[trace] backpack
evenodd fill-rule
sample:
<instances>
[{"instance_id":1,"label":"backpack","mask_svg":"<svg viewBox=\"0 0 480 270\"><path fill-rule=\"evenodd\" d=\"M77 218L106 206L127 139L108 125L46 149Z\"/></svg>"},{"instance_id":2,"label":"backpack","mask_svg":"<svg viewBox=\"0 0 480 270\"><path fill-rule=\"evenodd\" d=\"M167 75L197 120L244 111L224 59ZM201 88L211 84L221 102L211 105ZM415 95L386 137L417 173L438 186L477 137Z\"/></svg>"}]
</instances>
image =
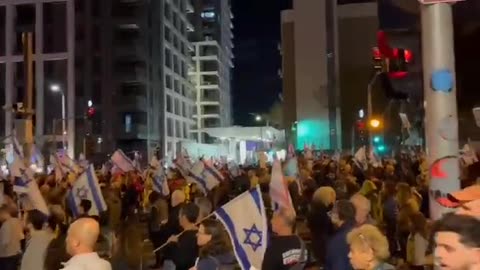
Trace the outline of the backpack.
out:
<instances>
[{"instance_id":1,"label":"backpack","mask_svg":"<svg viewBox=\"0 0 480 270\"><path fill-rule=\"evenodd\" d=\"M305 267L307 263L307 260L304 259L305 256L307 251L306 246L304 242L301 238L297 236L301 246L300 257L300 261L296 264L289 268L289 270L303 270Z\"/></svg>"}]
</instances>

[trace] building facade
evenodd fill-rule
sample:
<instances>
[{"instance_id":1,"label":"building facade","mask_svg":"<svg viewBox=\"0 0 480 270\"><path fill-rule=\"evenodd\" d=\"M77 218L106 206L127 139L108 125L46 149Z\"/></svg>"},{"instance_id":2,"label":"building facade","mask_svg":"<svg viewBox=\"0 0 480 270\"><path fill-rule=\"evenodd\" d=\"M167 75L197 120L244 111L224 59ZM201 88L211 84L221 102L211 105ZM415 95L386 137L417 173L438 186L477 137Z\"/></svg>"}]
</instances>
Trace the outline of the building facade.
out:
<instances>
[{"instance_id":1,"label":"building facade","mask_svg":"<svg viewBox=\"0 0 480 270\"><path fill-rule=\"evenodd\" d=\"M44 0L1 0L0 5L0 71L1 103L5 106L0 118L4 128L1 132L4 136L11 135L14 128L14 115L11 109L15 104L24 102L26 94L25 87L22 33L33 32L34 73L35 77L34 86L34 104L35 113L34 120L36 141L40 143L62 141L64 136L60 132L58 137L50 136L57 122L61 126L62 118L64 118L65 126L61 132L65 133L69 154L74 155L75 124L75 13L73 0L62 0L58 1ZM67 110L62 116L62 106Z\"/></svg>"},{"instance_id":2,"label":"building facade","mask_svg":"<svg viewBox=\"0 0 480 270\"><path fill-rule=\"evenodd\" d=\"M296 145L298 149L303 149L303 145L313 145L318 149L341 149L340 111L338 101L338 94L336 56L335 18L330 13L335 11L335 6L328 1L294 0L293 9L282 12L282 49L283 65L282 70L284 98L284 126L287 131L287 140L291 143Z\"/></svg>"},{"instance_id":3,"label":"building facade","mask_svg":"<svg viewBox=\"0 0 480 270\"><path fill-rule=\"evenodd\" d=\"M68 145L70 155L87 153L87 157L100 160L119 147L126 152L137 151L149 157L155 150L172 155L177 151L177 144L182 141L192 141L190 129L193 124L194 94L188 71L193 49L187 37L193 28L187 17L194 10L189 0L133 1L65 0L61 1L43 0L0 0L0 14L4 19L0 25L3 49L0 58L4 105L8 106L23 99L23 78L21 42L21 31L34 31L35 57L35 90L36 100L35 130L37 141L53 142L52 149L57 148L57 141L62 141L62 92L65 97ZM13 126L12 115L8 110L0 117L9 135ZM57 93L50 91L53 85Z\"/></svg>"},{"instance_id":4,"label":"building facade","mask_svg":"<svg viewBox=\"0 0 480 270\"><path fill-rule=\"evenodd\" d=\"M351 146L352 132L358 112L363 108L366 112L366 91L368 82L371 78L372 49L376 44L376 30L378 29L377 6L373 1L363 1L353 4L348 1L318 1L294 0L293 9L282 11L282 71L284 106L284 125L286 129L287 141L302 149L305 144L314 145L319 149L340 149Z\"/></svg>"},{"instance_id":5,"label":"building facade","mask_svg":"<svg viewBox=\"0 0 480 270\"><path fill-rule=\"evenodd\" d=\"M214 140L201 130L207 128L230 126L232 121L231 80L231 70L233 67L233 34L232 30L233 26L232 21L233 17L229 0L200 0L194 2L194 12L191 16L191 21L195 30L190 34L190 38L193 48L192 59L193 63L189 73L196 92L195 100L196 99L194 112L193 116L195 121L194 130L195 138L201 143L210 143Z\"/></svg>"}]
</instances>

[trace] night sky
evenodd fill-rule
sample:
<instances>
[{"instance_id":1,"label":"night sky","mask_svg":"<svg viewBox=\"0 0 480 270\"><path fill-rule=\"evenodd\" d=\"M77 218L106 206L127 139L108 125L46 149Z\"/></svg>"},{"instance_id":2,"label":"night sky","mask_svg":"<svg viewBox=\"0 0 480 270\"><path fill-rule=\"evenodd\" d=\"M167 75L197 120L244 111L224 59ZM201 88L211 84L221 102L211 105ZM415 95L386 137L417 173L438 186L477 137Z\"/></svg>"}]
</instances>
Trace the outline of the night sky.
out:
<instances>
[{"instance_id":1,"label":"night sky","mask_svg":"<svg viewBox=\"0 0 480 270\"><path fill-rule=\"evenodd\" d=\"M233 87L234 125L255 125L253 117L248 113L258 113L267 112L273 103L278 99L281 92L282 86L278 71L281 67L281 55L277 48L281 40L280 31L280 16L282 10L291 8L291 0L233 0L234 26L234 56ZM480 0L470 0L454 5L456 61L457 65L457 78L459 109L469 111L471 107L480 105L480 91L478 91L478 66L480 62L480 55L478 51L478 45L480 41L480 21L478 15L480 8ZM341 4L356 2L365 2L370 0L340 0ZM393 16L398 23L401 17Z\"/></svg>"},{"instance_id":2,"label":"night sky","mask_svg":"<svg viewBox=\"0 0 480 270\"><path fill-rule=\"evenodd\" d=\"M234 16L234 54L233 91L234 123L238 125L251 125L254 123L253 118L249 113L258 113L267 112L272 104L277 100L282 88L280 78L278 72L281 66L281 55L277 48L281 39L280 32L280 11L291 7L291 1L287 0L234 0L232 4Z\"/></svg>"}]
</instances>

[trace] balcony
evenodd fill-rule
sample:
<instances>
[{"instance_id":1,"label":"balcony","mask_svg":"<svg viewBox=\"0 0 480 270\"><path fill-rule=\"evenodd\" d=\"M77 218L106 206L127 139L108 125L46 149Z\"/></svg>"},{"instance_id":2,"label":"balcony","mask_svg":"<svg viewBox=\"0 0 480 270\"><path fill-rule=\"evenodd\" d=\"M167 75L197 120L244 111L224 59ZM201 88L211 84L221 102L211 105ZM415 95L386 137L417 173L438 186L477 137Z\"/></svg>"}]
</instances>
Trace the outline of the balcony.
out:
<instances>
[{"instance_id":1,"label":"balcony","mask_svg":"<svg viewBox=\"0 0 480 270\"><path fill-rule=\"evenodd\" d=\"M191 2L191 0L186 0L186 12L188 13L192 13L194 12L194 8Z\"/></svg>"},{"instance_id":2,"label":"balcony","mask_svg":"<svg viewBox=\"0 0 480 270\"><path fill-rule=\"evenodd\" d=\"M142 24L142 20L144 19L144 15L142 11L140 9L133 5L129 5L129 6L119 8L113 11L113 13L112 17L114 18L114 22L118 25L119 28L124 29L139 29Z\"/></svg>"},{"instance_id":3,"label":"balcony","mask_svg":"<svg viewBox=\"0 0 480 270\"><path fill-rule=\"evenodd\" d=\"M147 112L147 108L148 104L145 96L118 96L120 97L116 98L116 102L115 106L118 110L119 111L138 111Z\"/></svg>"},{"instance_id":4,"label":"balcony","mask_svg":"<svg viewBox=\"0 0 480 270\"><path fill-rule=\"evenodd\" d=\"M212 90L219 90L219 85L217 84L203 84L205 85L200 85L199 89Z\"/></svg>"},{"instance_id":5,"label":"balcony","mask_svg":"<svg viewBox=\"0 0 480 270\"><path fill-rule=\"evenodd\" d=\"M188 20L187 19L186 27L188 32L194 32L195 30L195 29L192 23Z\"/></svg>"},{"instance_id":6,"label":"balcony","mask_svg":"<svg viewBox=\"0 0 480 270\"><path fill-rule=\"evenodd\" d=\"M204 114L200 115L200 118L203 119L212 118L216 118L220 119L221 118L219 113L211 113L207 114ZM198 118L198 116L199 115L195 114L194 113L193 118Z\"/></svg>"}]
</instances>

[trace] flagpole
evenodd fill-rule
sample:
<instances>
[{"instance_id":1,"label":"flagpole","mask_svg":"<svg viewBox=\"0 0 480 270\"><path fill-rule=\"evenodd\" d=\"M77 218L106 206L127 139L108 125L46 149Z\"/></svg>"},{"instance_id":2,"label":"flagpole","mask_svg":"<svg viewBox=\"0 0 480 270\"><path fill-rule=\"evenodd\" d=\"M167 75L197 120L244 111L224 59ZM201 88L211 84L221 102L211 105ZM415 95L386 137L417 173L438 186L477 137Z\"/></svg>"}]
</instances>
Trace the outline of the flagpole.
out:
<instances>
[{"instance_id":1,"label":"flagpole","mask_svg":"<svg viewBox=\"0 0 480 270\"><path fill-rule=\"evenodd\" d=\"M203 218L197 222L196 221L195 226L197 226L199 225L204 221L208 219L213 216L215 212L213 212ZM168 244L172 243L171 241L167 241L159 247L154 250L153 249L153 253L155 253L159 251L168 245ZM183 231L176 235L174 236L177 237L177 238L184 234L188 230L183 230ZM232 200L227 203L234 201Z\"/></svg>"},{"instance_id":2,"label":"flagpole","mask_svg":"<svg viewBox=\"0 0 480 270\"><path fill-rule=\"evenodd\" d=\"M204 217L200 220L195 223L195 226L197 226L201 224L204 221L211 217L215 214L215 211ZM167 241L159 247L152 251L155 253L162 249L170 243L171 242ZM240 195L238 196L224 204L222 207L237 200L242 196ZM183 230L183 231L176 235L174 236L179 237L182 235L187 231L185 230ZM259 187L257 184L257 188ZM249 192L251 191L247 191L245 192ZM242 194L244 194L243 192Z\"/></svg>"}]
</instances>

